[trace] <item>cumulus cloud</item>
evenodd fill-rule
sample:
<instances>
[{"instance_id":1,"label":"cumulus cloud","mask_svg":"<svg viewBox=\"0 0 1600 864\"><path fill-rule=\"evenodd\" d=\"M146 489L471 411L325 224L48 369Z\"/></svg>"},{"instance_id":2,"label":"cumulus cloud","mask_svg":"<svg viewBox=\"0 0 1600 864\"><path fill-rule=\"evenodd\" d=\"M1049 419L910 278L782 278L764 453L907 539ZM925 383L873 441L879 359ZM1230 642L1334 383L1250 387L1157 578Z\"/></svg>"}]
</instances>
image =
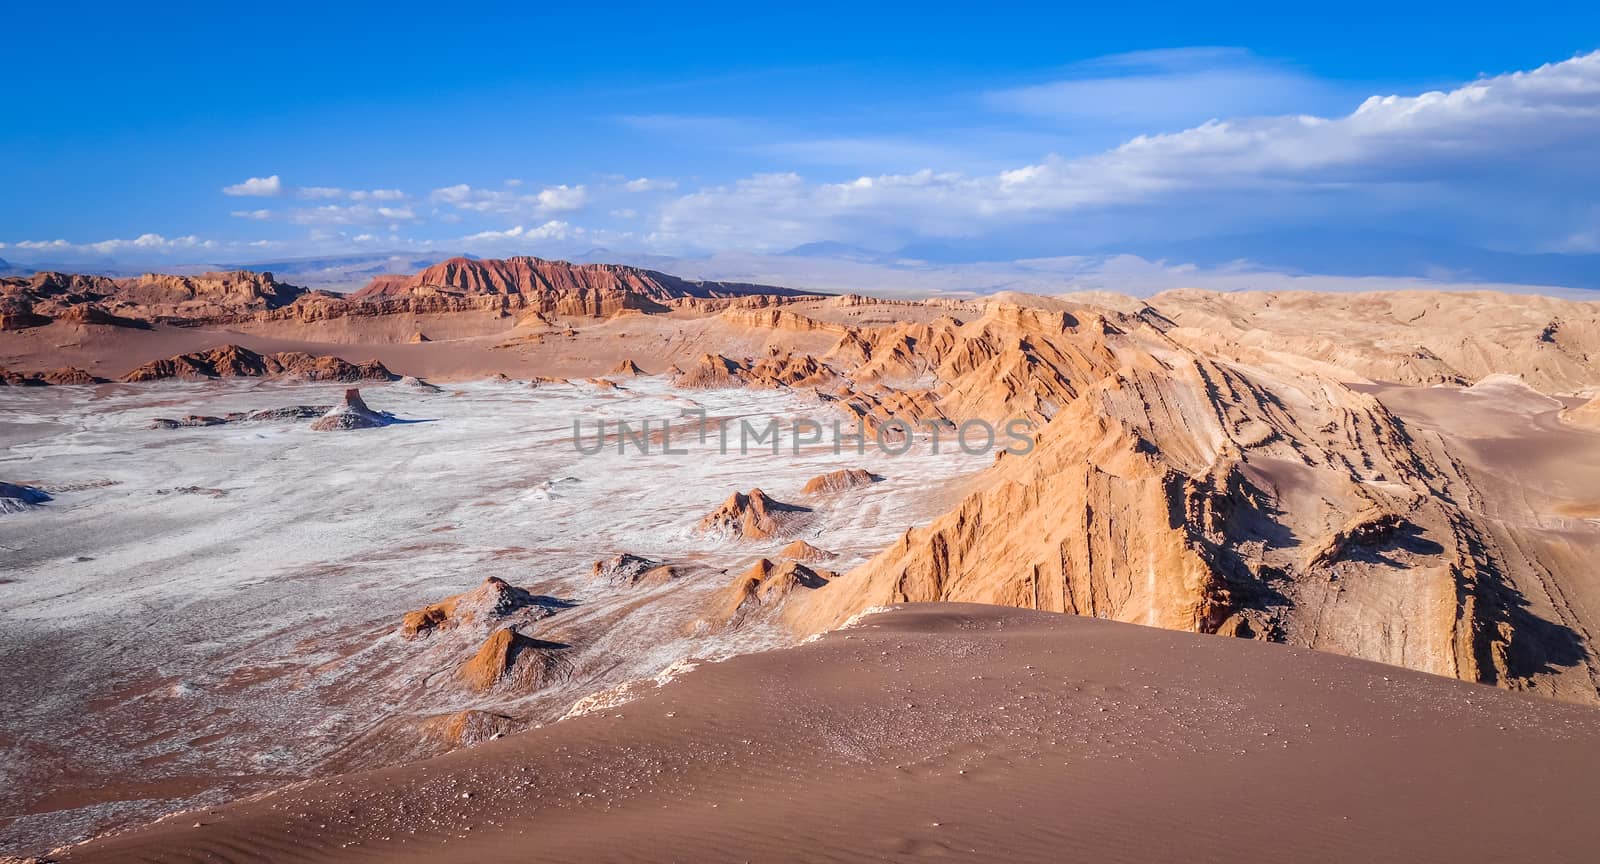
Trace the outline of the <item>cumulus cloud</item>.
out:
<instances>
[{"instance_id":1,"label":"cumulus cloud","mask_svg":"<svg viewBox=\"0 0 1600 864\"><path fill-rule=\"evenodd\" d=\"M1600 139L1600 51L1533 70L1477 80L1453 90L1410 96L1373 96L1342 117L1299 115L1209 121L1179 132L1138 136L1111 150L1080 158L1051 157L985 176L927 171L861 177L841 183L812 183L793 173L763 174L680 197L663 209L656 235L664 244L769 249L838 236L907 238L969 236L1013 224L1095 209L1159 204L1184 195L1244 191L1282 195L1312 195L1328 191L1403 189L1412 204L1438 187L1457 197L1480 182L1496 187L1483 192L1510 201L1503 187L1517 188L1524 196L1536 187L1556 196L1592 191L1599 174L1589 144Z\"/></svg>"},{"instance_id":2,"label":"cumulus cloud","mask_svg":"<svg viewBox=\"0 0 1600 864\"><path fill-rule=\"evenodd\" d=\"M274 174L267 177L252 177L243 182L224 187L222 191L224 195L243 197L277 197L283 193L283 185L278 175Z\"/></svg>"},{"instance_id":3,"label":"cumulus cloud","mask_svg":"<svg viewBox=\"0 0 1600 864\"><path fill-rule=\"evenodd\" d=\"M546 188L540 191L536 197L539 206L549 212L557 212L574 210L582 208L587 202L588 198L585 186L579 185L571 187L564 185Z\"/></svg>"},{"instance_id":4,"label":"cumulus cloud","mask_svg":"<svg viewBox=\"0 0 1600 864\"><path fill-rule=\"evenodd\" d=\"M429 199L433 203L449 206L461 210L487 214L510 215L521 213L543 215L580 209L588 203L588 191L584 185L569 186L564 184L545 188L536 193L523 193L512 187L504 189L491 189L475 188L465 183L433 190Z\"/></svg>"},{"instance_id":5,"label":"cumulus cloud","mask_svg":"<svg viewBox=\"0 0 1600 864\"><path fill-rule=\"evenodd\" d=\"M574 229L569 223L557 220L551 220L541 225L530 228L518 225L508 229L483 231L463 238L466 242L494 242L521 239L530 241L547 240L563 240L575 233L582 233L582 229Z\"/></svg>"},{"instance_id":6,"label":"cumulus cloud","mask_svg":"<svg viewBox=\"0 0 1600 864\"><path fill-rule=\"evenodd\" d=\"M336 186L296 186L284 183L279 175L275 174L265 178L253 177L241 183L225 187L222 191L226 195L240 197L280 197L289 196L306 201L400 202L408 198L400 189L348 189ZM282 218L301 224L314 224L320 221L339 224L381 217L381 208L345 208L331 206L312 209L277 211L266 209L238 210L230 212L233 217L261 221ZM417 217L398 210L392 219L408 221Z\"/></svg>"}]
</instances>

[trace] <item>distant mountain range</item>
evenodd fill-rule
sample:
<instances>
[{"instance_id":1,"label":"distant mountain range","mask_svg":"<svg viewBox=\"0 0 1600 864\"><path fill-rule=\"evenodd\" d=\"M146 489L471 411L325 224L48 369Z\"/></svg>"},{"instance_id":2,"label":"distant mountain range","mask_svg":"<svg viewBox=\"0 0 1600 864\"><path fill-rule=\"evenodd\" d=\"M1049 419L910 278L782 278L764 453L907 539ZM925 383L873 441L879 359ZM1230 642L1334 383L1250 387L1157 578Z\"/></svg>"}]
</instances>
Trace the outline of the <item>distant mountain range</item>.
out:
<instances>
[{"instance_id":1,"label":"distant mountain range","mask_svg":"<svg viewBox=\"0 0 1600 864\"><path fill-rule=\"evenodd\" d=\"M1197 270L1196 277L1225 273L1231 285L1212 284L1207 287L1280 287L1328 276L1333 281L1384 279L1397 283L1422 280L1440 287L1482 284L1555 295L1600 290L1600 254L1527 254L1492 250L1431 237L1379 231L1351 232L1290 229L1280 231L1174 240L1131 241L1074 249L1056 239L1021 236L998 241L993 237L921 242L890 250L877 250L838 240L812 241L775 254L727 252L704 256L679 257L598 247L563 258L578 263L625 264L699 279L760 282L817 290L868 293L990 293L1004 289L1049 293L1090 288L1146 293L1189 281L1182 274ZM223 270L270 272L280 280L315 289L353 292L383 274L415 274L454 256L475 260L477 256L440 252L387 251L250 261L177 263L151 268L112 260L0 262L0 275L24 275L44 269L127 278L153 270L188 275ZM1138 278L1152 275L1110 265L1125 259L1165 271L1171 278L1140 283ZM1361 285L1297 285L1347 291Z\"/></svg>"}]
</instances>

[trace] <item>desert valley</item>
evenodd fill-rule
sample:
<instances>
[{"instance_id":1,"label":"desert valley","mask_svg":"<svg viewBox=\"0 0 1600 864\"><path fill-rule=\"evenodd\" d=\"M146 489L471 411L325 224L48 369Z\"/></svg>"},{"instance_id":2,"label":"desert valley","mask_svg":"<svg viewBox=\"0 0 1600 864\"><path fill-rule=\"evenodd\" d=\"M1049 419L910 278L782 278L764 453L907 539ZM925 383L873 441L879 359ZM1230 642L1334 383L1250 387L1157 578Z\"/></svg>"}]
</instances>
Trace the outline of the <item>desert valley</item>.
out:
<instances>
[{"instance_id":1,"label":"desert valley","mask_svg":"<svg viewBox=\"0 0 1600 864\"><path fill-rule=\"evenodd\" d=\"M1580 808L1598 792L1600 582L1600 303L1479 292L1057 294L896 300L677 278L651 269L523 258L449 260L345 294L303 289L255 271L122 278L46 273L0 279L0 683L14 696L0 726L0 852L66 861L530 860L688 860L787 857L800 844L830 861L1008 852L1018 858L1253 860L1457 860L1543 848L1549 860L1581 860L1600 840ZM731 448L713 432L745 423L779 430L778 444ZM1461 788L1491 788L1502 803L1495 820L1480 819ZM968 432L1010 424L1025 434L972 447Z\"/></svg>"}]
</instances>

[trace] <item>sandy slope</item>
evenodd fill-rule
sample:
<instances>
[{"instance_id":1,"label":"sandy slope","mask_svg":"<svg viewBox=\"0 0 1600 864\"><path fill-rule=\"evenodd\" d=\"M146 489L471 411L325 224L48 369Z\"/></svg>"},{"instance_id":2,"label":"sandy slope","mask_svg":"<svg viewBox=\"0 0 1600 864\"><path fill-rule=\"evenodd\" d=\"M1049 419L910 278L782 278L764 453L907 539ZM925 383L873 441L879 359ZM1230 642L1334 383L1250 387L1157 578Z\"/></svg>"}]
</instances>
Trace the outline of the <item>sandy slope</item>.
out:
<instances>
[{"instance_id":1,"label":"sandy slope","mask_svg":"<svg viewBox=\"0 0 1600 864\"><path fill-rule=\"evenodd\" d=\"M215 810L190 814L60 853L61 861L741 861L745 860L1332 861L1592 860L1600 829L1588 810L1600 789L1600 717L1591 710L1330 655L1068 616L970 605L922 604L894 609L809 645L737 658L697 670L630 703L425 762L310 784Z\"/></svg>"}]
</instances>

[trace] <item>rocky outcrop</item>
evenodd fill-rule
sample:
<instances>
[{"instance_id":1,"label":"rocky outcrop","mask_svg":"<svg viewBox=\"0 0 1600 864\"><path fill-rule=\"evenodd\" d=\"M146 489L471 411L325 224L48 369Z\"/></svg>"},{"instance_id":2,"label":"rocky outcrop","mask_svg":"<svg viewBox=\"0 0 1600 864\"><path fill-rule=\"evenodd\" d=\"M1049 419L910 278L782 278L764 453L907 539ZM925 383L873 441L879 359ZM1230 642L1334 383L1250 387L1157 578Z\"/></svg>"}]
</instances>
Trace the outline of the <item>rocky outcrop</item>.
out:
<instances>
[{"instance_id":1,"label":"rocky outcrop","mask_svg":"<svg viewBox=\"0 0 1600 864\"><path fill-rule=\"evenodd\" d=\"M629 553L623 552L609 558L595 561L592 566L590 577L614 585L628 587L661 584L678 578L678 570L672 566Z\"/></svg>"},{"instance_id":2,"label":"rocky outcrop","mask_svg":"<svg viewBox=\"0 0 1600 864\"><path fill-rule=\"evenodd\" d=\"M625 358L612 368L608 374L631 377L644 376L648 374L630 359Z\"/></svg>"},{"instance_id":3,"label":"rocky outcrop","mask_svg":"<svg viewBox=\"0 0 1600 864\"><path fill-rule=\"evenodd\" d=\"M59 369L28 373L18 372L0 368L0 386L33 386L107 384L107 380L75 367L64 367Z\"/></svg>"},{"instance_id":4,"label":"rocky outcrop","mask_svg":"<svg viewBox=\"0 0 1600 864\"><path fill-rule=\"evenodd\" d=\"M1217 292L1181 289L1152 297L1149 305L1178 326L1169 335L1184 345L1203 350L1259 352L1260 356L1309 364L1349 381L1377 380L1416 385L1470 384L1492 374L1516 375L1544 393L1577 394L1600 378L1600 307L1588 302L1478 291L1306 292Z\"/></svg>"},{"instance_id":5,"label":"rocky outcrop","mask_svg":"<svg viewBox=\"0 0 1600 864\"><path fill-rule=\"evenodd\" d=\"M465 624L490 621L536 605L536 598L524 589L516 587L497 577L488 577L481 585L471 591L456 595L405 614L399 631L406 639L416 639Z\"/></svg>"},{"instance_id":6,"label":"rocky outcrop","mask_svg":"<svg viewBox=\"0 0 1600 864\"><path fill-rule=\"evenodd\" d=\"M779 553L781 558L805 563L812 563L829 559L835 557L835 553L815 546L804 540L797 539L785 546Z\"/></svg>"},{"instance_id":7,"label":"rocky outcrop","mask_svg":"<svg viewBox=\"0 0 1600 864\"><path fill-rule=\"evenodd\" d=\"M449 749L471 746L483 741L497 739L526 727L525 723L509 715L474 709L429 718L420 725L423 734Z\"/></svg>"},{"instance_id":8,"label":"rocky outcrop","mask_svg":"<svg viewBox=\"0 0 1600 864\"><path fill-rule=\"evenodd\" d=\"M197 380L237 377L294 378L310 381L392 381L396 376L377 361L354 364L337 357L296 352L261 354L237 345L226 345L218 348L179 355L145 364L122 376L119 380L128 383L144 382L168 379Z\"/></svg>"},{"instance_id":9,"label":"rocky outcrop","mask_svg":"<svg viewBox=\"0 0 1600 864\"><path fill-rule=\"evenodd\" d=\"M1307 566L1313 568L1329 566L1343 558L1351 549L1358 547L1371 547L1388 542L1406 522L1399 514L1380 508L1369 508L1352 517L1343 527L1329 534L1311 547L1307 555Z\"/></svg>"},{"instance_id":10,"label":"rocky outcrop","mask_svg":"<svg viewBox=\"0 0 1600 864\"><path fill-rule=\"evenodd\" d=\"M200 415L188 415L178 418L153 418L148 425L153 429L170 429L218 426L239 423L286 422L320 417L330 411L333 406L321 405L306 405L242 412L230 412L222 416Z\"/></svg>"},{"instance_id":11,"label":"rocky outcrop","mask_svg":"<svg viewBox=\"0 0 1600 864\"><path fill-rule=\"evenodd\" d=\"M703 354L685 370L674 366L671 372L672 386L689 389L711 389L730 388L742 386L744 382L743 373L746 367L738 362L719 354Z\"/></svg>"},{"instance_id":12,"label":"rocky outcrop","mask_svg":"<svg viewBox=\"0 0 1600 864\"><path fill-rule=\"evenodd\" d=\"M704 534L732 539L753 540L766 539L797 527L811 511L807 508L775 501L758 488L747 493L734 493L716 509L703 518L697 526L697 531Z\"/></svg>"},{"instance_id":13,"label":"rocky outcrop","mask_svg":"<svg viewBox=\"0 0 1600 864\"><path fill-rule=\"evenodd\" d=\"M703 354L685 369L674 366L669 372L673 386L686 389L721 389L739 387L759 389L777 389L791 387L813 387L822 385L835 376L831 369L810 355L771 355L755 360L745 359L735 360L719 354Z\"/></svg>"},{"instance_id":14,"label":"rocky outcrop","mask_svg":"<svg viewBox=\"0 0 1600 864\"><path fill-rule=\"evenodd\" d=\"M361 397L359 389L352 388L346 390L342 403L332 407L322 416L313 422L310 428L314 431L332 431L376 428L388 425L394 422L394 416L388 413L375 411L369 408Z\"/></svg>"},{"instance_id":15,"label":"rocky outcrop","mask_svg":"<svg viewBox=\"0 0 1600 864\"><path fill-rule=\"evenodd\" d=\"M734 580L722 593L708 622L713 631L725 631L742 626L759 617L771 617L797 591L810 591L823 587L834 574L818 571L792 559L777 564L763 557Z\"/></svg>"},{"instance_id":16,"label":"rocky outcrop","mask_svg":"<svg viewBox=\"0 0 1600 864\"><path fill-rule=\"evenodd\" d=\"M570 674L570 665L560 653L568 647L558 643L546 642L521 634L511 626L493 632L474 656L459 668L458 676L469 689L481 693L502 687L521 693L532 692L566 679Z\"/></svg>"},{"instance_id":17,"label":"rocky outcrop","mask_svg":"<svg viewBox=\"0 0 1600 864\"><path fill-rule=\"evenodd\" d=\"M24 277L0 278L0 327L36 326L53 321L123 327L148 327L151 322L183 324L230 320L283 308L312 295L333 297L276 281L270 273L231 271L187 276L152 274L123 279L47 272Z\"/></svg>"},{"instance_id":18,"label":"rocky outcrop","mask_svg":"<svg viewBox=\"0 0 1600 864\"><path fill-rule=\"evenodd\" d=\"M808 293L779 287L715 282L695 282L649 270L609 264L578 264L527 257L517 257L498 260L448 259L401 281L387 276L366 286L350 298L356 302L491 297L505 300L504 308L529 309L553 315L604 317L626 310L664 311L675 299L737 297L762 294L793 296Z\"/></svg>"},{"instance_id":19,"label":"rocky outcrop","mask_svg":"<svg viewBox=\"0 0 1600 864\"><path fill-rule=\"evenodd\" d=\"M989 303L979 318L863 327L826 356L842 370L842 384L828 395L865 424L1027 420L1026 448L1001 454L960 506L902 538L865 564L789 604L784 617L804 633L831 627L870 606L930 600L995 603L1110 618L1170 628L1278 640L1457 677L1518 687L1551 687L1555 677L1582 663L1562 640L1570 614L1550 602L1561 623L1537 619L1524 608L1526 592L1549 593L1518 541L1464 506L1478 493L1437 437L1407 429L1372 396L1345 387L1322 367L1245 352L1243 361L1178 344L1176 324L1144 308L1125 313L1051 300L1044 309Z\"/></svg>"},{"instance_id":20,"label":"rocky outcrop","mask_svg":"<svg viewBox=\"0 0 1600 864\"><path fill-rule=\"evenodd\" d=\"M1600 433L1600 397L1593 397L1579 406L1562 410L1559 414L1560 421L1572 427Z\"/></svg>"},{"instance_id":21,"label":"rocky outcrop","mask_svg":"<svg viewBox=\"0 0 1600 864\"><path fill-rule=\"evenodd\" d=\"M5 482L0 482L0 514L25 511L49 502L52 498L49 494L35 487Z\"/></svg>"},{"instance_id":22,"label":"rocky outcrop","mask_svg":"<svg viewBox=\"0 0 1600 864\"><path fill-rule=\"evenodd\" d=\"M433 393L442 392L442 388L430 383L423 379L413 376L402 376L397 383L401 386L420 391Z\"/></svg>"},{"instance_id":23,"label":"rocky outcrop","mask_svg":"<svg viewBox=\"0 0 1600 864\"><path fill-rule=\"evenodd\" d=\"M802 495L829 495L868 486L876 482L880 482L883 478L863 469L841 469L813 477L802 487Z\"/></svg>"}]
</instances>

